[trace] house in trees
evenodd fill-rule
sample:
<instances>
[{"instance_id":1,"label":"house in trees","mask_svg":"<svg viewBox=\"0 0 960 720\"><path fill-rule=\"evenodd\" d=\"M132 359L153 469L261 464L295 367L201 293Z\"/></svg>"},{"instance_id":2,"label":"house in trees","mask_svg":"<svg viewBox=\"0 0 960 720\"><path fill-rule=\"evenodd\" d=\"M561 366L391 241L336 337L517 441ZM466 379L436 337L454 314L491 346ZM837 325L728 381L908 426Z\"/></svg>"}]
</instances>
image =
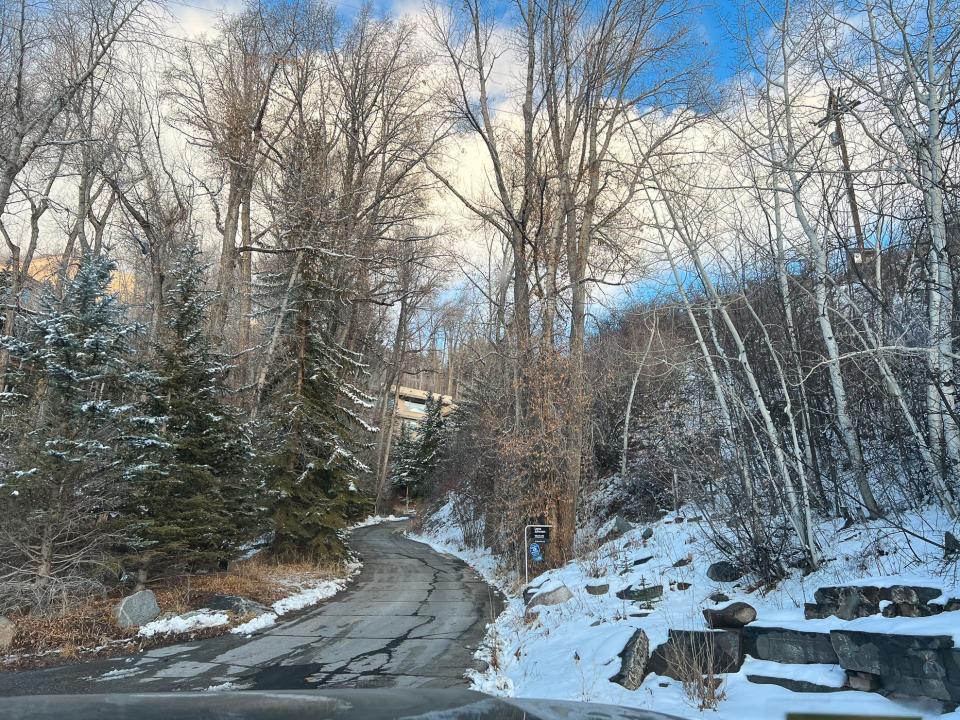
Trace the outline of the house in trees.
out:
<instances>
[{"instance_id":1,"label":"house in trees","mask_svg":"<svg viewBox=\"0 0 960 720\"><path fill-rule=\"evenodd\" d=\"M404 386L390 386L390 402L396 401L396 409L394 414L395 434L399 435L405 426L410 431L414 431L419 423L424 419L427 413L427 401L431 398L441 404L441 414L445 417L456 409L452 396Z\"/></svg>"}]
</instances>

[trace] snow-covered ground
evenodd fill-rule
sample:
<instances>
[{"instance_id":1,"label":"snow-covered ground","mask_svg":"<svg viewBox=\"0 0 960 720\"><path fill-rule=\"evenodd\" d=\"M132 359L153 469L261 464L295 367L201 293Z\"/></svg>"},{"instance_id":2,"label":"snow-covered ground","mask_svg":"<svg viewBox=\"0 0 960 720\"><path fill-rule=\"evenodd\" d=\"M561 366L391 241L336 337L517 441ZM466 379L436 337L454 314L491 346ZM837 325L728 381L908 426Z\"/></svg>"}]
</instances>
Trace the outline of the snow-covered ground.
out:
<instances>
[{"instance_id":1,"label":"snow-covered ground","mask_svg":"<svg viewBox=\"0 0 960 720\"><path fill-rule=\"evenodd\" d=\"M351 530L378 524L385 522L395 522L409 519L409 516L397 516L392 514L387 516L374 515L368 517L364 520L357 523L349 527L348 530Z\"/></svg>"},{"instance_id":2,"label":"snow-covered ground","mask_svg":"<svg viewBox=\"0 0 960 720\"><path fill-rule=\"evenodd\" d=\"M637 627L646 631L652 648L666 640L668 628L704 628L702 607L716 607L707 597L721 591L733 601L749 602L758 611L757 623L784 626L803 623L805 629L824 631L839 627L919 634L953 634L960 645L960 612L925 618L864 618L847 622L834 618L817 621L803 621L803 605L820 586L844 584L911 584L938 587L949 597L960 596L956 582L936 575L938 552L932 546L926 554L917 546L899 551L903 536L877 524L867 530L862 526L843 531L838 524L822 527L822 537L831 539L825 548L829 561L818 571L805 577L798 572L769 594L750 592L746 583L718 583L705 575L710 563L721 558L706 544L699 522L686 522L697 513L680 511L648 526L654 534L645 541L641 525L570 564L542 575L535 581L543 590L565 584L574 598L556 606L538 607L539 616L531 622L525 621L523 599L509 596L504 612L490 627L478 656L491 665L485 672L470 672L473 688L490 694L599 702L655 710L684 717L707 717L722 720L765 720L785 717L786 712L825 712L960 719L960 711L941 716L935 704L892 701L878 694L851 691L826 695L800 694L775 686L750 683L745 675L773 671L760 661L749 659L739 673L724 675L723 698L716 710L699 711L676 680L651 674L635 692L609 681L620 669L620 652ZM449 502L431 518L427 533L410 537L461 558L505 591L512 583L497 574L496 563L488 551L466 547ZM780 666L778 674L836 687L844 673L836 666ZM657 585L664 587L663 597L649 607L649 615L640 618L638 604L618 599L614 593L630 585ZM913 520L928 531L943 519L918 515ZM596 596L586 592L586 585L609 584L609 592ZM592 535L603 537L603 528Z\"/></svg>"}]
</instances>

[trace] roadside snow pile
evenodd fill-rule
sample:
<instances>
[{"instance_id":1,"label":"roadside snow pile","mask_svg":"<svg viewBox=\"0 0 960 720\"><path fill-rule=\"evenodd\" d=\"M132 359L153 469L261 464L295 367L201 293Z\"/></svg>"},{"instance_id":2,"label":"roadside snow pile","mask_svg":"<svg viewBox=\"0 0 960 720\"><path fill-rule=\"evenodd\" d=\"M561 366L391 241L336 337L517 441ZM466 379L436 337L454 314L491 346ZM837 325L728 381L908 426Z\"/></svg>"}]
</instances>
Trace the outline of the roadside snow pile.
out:
<instances>
[{"instance_id":1,"label":"roadside snow pile","mask_svg":"<svg viewBox=\"0 0 960 720\"><path fill-rule=\"evenodd\" d=\"M427 527L423 533L406 533L406 536L415 541L428 545L436 551L452 555L463 560L473 567L487 583L505 592L509 581L499 570L496 562L488 549L470 547L465 541L463 531L455 519L453 494L451 493L442 507L430 516Z\"/></svg>"},{"instance_id":2,"label":"roadside snow pile","mask_svg":"<svg viewBox=\"0 0 960 720\"><path fill-rule=\"evenodd\" d=\"M381 516L377 515L371 516L347 528L348 530L352 530L360 528L388 522L396 522L409 519L409 516L396 516L392 514L387 516Z\"/></svg>"},{"instance_id":3,"label":"roadside snow pile","mask_svg":"<svg viewBox=\"0 0 960 720\"><path fill-rule=\"evenodd\" d=\"M749 660L739 672L723 675L722 700L716 710L699 710L685 693L681 682L651 672L635 691L610 681L621 669L620 654L638 629L647 634L650 650L667 641L669 629L705 630L703 607L721 607L738 600L756 608L758 619L752 624L822 630L839 628L913 634L953 634L960 647L960 612L920 618L872 616L846 621L833 617L823 620L804 620L803 605L819 587L856 584L886 586L906 584L940 588L945 597L960 597L960 587L936 573L942 555L938 548L917 543L908 548L904 536L879 521L847 529L832 523L821 527L827 561L821 569L805 577L798 571L766 595L752 586L748 577L726 582L709 579L708 568L721 557L705 541L705 521L696 513L679 511L645 527L635 526L572 563L542 575L532 582L536 592L565 586L573 597L555 604L527 606L521 597L509 597L504 612L490 626L477 658L489 664L487 671L468 671L473 689L496 695L598 702L646 709L687 717L709 717L718 720L757 720L784 717L786 712L825 711L866 715L907 715L960 719L960 710L942 717L938 708L920 701L892 700L875 693L848 691L827 696L794 692L775 685L753 684L746 675L774 672L761 661ZM495 563L487 552L465 548L449 502L434 516L430 532L414 538L464 559L492 580ZM838 666L782 666L779 675L835 687L844 673ZM943 518L927 513L910 519L927 536L943 524ZM583 536L597 538L603 534L591 531Z\"/></svg>"},{"instance_id":4,"label":"roadside snow pile","mask_svg":"<svg viewBox=\"0 0 960 720\"><path fill-rule=\"evenodd\" d=\"M212 611L204 609L181 615L155 620L139 628L138 636L147 637L153 637L157 635L178 634L229 624L230 619L225 613Z\"/></svg>"},{"instance_id":5,"label":"roadside snow pile","mask_svg":"<svg viewBox=\"0 0 960 720\"><path fill-rule=\"evenodd\" d=\"M230 629L231 634L246 635L265 629L274 625L280 616L314 605L335 595L346 587L349 582L362 568L362 563L356 560L346 565L347 574L343 577L333 580L328 580L302 587L296 592L273 603L271 612L261 614L244 623Z\"/></svg>"}]
</instances>

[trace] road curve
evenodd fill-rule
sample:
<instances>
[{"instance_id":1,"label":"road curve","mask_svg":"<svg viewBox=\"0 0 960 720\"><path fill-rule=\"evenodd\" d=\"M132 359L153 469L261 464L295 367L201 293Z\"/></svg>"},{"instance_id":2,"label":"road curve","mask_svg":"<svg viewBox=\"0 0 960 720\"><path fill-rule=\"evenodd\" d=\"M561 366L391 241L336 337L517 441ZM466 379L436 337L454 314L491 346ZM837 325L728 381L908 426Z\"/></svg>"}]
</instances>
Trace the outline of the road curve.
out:
<instances>
[{"instance_id":1,"label":"road curve","mask_svg":"<svg viewBox=\"0 0 960 720\"><path fill-rule=\"evenodd\" d=\"M137 655L29 671L0 673L0 696L43 694L143 692L221 689L291 690L342 687L464 687L463 671L473 665L472 656L483 635L485 626L496 614L498 601L494 593L464 562L401 536L397 522L354 530L351 545L364 561L363 569L351 586L328 602L248 639L231 635L151 650Z\"/></svg>"}]
</instances>

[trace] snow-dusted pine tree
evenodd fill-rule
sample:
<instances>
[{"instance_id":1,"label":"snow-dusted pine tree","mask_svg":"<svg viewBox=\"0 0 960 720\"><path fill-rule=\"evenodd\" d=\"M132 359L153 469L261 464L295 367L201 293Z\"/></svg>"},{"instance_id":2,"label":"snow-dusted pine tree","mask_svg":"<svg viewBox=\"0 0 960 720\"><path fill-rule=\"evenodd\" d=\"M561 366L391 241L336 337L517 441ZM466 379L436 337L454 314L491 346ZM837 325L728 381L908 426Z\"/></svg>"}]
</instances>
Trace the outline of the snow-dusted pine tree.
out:
<instances>
[{"instance_id":1,"label":"snow-dusted pine tree","mask_svg":"<svg viewBox=\"0 0 960 720\"><path fill-rule=\"evenodd\" d=\"M405 487L410 497L420 497L429 495L433 490L436 471L445 457L450 440L450 429L448 418L444 415L442 401L439 397L431 394L426 401L424 417L418 422L415 432L404 426L399 440L394 449L391 481L394 487Z\"/></svg>"},{"instance_id":2,"label":"snow-dusted pine tree","mask_svg":"<svg viewBox=\"0 0 960 720\"><path fill-rule=\"evenodd\" d=\"M312 262L300 263L299 301L295 321L295 331L288 340L287 362L274 367L276 397L271 400L272 414L268 426L269 447L264 468L274 496L274 552L283 557L343 558L347 552L340 533L351 521L363 518L371 509L370 498L358 488L358 476L368 470L358 456L365 435L371 430L356 411L369 404L369 400L349 379L363 372L359 357L339 345L325 327L329 320L319 311L329 305L330 287L316 279L317 268Z\"/></svg>"},{"instance_id":3,"label":"snow-dusted pine tree","mask_svg":"<svg viewBox=\"0 0 960 720\"><path fill-rule=\"evenodd\" d=\"M256 523L255 489L245 475L251 453L235 409L223 401L228 368L213 356L204 330L209 302L203 291L205 271L194 243L183 248L171 274L172 283L164 298L163 325L159 334L153 366L155 377L146 400L141 433L130 440L136 454L125 474L130 487L126 505L127 531L131 539L128 550L137 568L139 584L150 574L172 567L194 570L214 566L219 560L232 557L241 541L248 539Z\"/></svg>"},{"instance_id":4,"label":"snow-dusted pine tree","mask_svg":"<svg viewBox=\"0 0 960 720\"><path fill-rule=\"evenodd\" d=\"M47 287L41 293L38 313L22 314L18 336L1 339L12 360L3 397L7 456L0 472L3 562L13 569L13 579L3 587L26 598L25 586L33 586L37 606L89 592L90 568L101 565L110 535L110 517L121 494L120 482L126 425L135 409L132 403L144 378L137 367L131 342L141 329L125 320L123 307L109 289L114 264L103 257L84 257L72 277L64 278L62 288Z\"/></svg>"}]
</instances>

